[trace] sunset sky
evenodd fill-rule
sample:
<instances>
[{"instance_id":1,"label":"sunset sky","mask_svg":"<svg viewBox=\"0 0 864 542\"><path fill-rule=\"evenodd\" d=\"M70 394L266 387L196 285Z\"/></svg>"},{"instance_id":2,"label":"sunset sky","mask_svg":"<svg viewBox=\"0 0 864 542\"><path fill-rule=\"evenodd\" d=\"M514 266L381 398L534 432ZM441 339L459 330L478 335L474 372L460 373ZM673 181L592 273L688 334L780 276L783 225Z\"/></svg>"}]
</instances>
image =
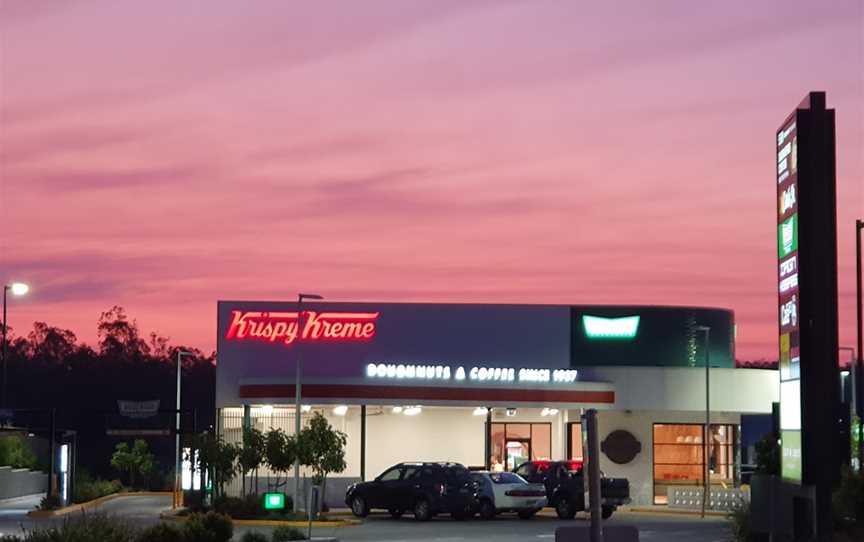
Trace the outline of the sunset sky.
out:
<instances>
[{"instance_id":1,"label":"sunset sky","mask_svg":"<svg viewBox=\"0 0 864 542\"><path fill-rule=\"evenodd\" d=\"M93 343L100 312L121 304L142 328L209 351L215 347L216 299L293 299L298 290L318 292L333 300L558 303L629 303L721 306L736 311L739 359L776 358L775 129L809 90L824 90L837 114L841 345L854 345L854 219L864 216L864 21L861 0L725 2L663 1L260 1L0 0L0 279L29 281L33 295L10 301L9 323L17 334L27 333L35 319L71 329Z\"/></svg>"}]
</instances>

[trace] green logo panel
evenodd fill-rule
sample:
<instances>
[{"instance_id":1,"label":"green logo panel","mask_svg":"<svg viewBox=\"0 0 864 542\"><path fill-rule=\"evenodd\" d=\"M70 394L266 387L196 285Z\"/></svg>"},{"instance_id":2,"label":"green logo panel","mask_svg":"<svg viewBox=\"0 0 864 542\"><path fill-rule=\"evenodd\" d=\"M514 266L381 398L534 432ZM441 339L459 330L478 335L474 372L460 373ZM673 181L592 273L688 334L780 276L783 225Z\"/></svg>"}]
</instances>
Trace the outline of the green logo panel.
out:
<instances>
[{"instance_id":1,"label":"green logo panel","mask_svg":"<svg viewBox=\"0 0 864 542\"><path fill-rule=\"evenodd\" d=\"M783 430L781 433L781 473L784 480L800 483L802 479L802 456L801 435L801 431L795 431Z\"/></svg>"}]
</instances>

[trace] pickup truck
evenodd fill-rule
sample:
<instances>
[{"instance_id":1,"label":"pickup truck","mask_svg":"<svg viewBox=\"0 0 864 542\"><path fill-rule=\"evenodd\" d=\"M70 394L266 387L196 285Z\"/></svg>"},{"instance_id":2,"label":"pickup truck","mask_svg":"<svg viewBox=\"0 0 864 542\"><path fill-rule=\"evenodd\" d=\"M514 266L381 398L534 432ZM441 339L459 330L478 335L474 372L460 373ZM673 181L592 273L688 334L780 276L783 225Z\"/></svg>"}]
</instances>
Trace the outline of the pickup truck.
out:
<instances>
[{"instance_id":1,"label":"pickup truck","mask_svg":"<svg viewBox=\"0 0 864 542\"><path fill-rule=\"evenodd\" d=\"M582 511L586 509L582 463L573 461L532 461L521 464L513 471L532 483L542 483L546 488L549 506L554 507L559 518L572 519L578 511ZM603 519L608 519L619 506L630 502L628 480L623 478L607 478L601 474L601 507Z\"/></svg>"}]
</instances>

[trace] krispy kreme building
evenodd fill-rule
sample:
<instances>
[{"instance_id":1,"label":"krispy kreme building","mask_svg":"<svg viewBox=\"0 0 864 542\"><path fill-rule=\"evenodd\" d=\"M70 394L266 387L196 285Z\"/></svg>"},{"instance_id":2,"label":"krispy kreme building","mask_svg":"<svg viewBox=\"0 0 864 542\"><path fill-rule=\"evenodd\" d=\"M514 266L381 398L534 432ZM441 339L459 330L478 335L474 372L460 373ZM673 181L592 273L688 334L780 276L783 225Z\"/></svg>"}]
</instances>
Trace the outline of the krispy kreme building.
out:
<instances>
[{"instance_id":1,"label":"krispy kreme building","mask_svg":"<svg viewBox=\"0 0 864 542\"><path fill-rule=\"evenodd\" d=\"M228 441L240 442L244 425L265 431L272 427L294 432L296 368L301 367L301 422L317 410L347 436L347 470L329 479L328 501L339 502L348 483L373 477L400 460L453 461L494 470L511 469L530 459L582 458L581 414L590 407L600 411L601 468L609 475L629 478L635 504L665 504L672 488L702 484L705 426L705 376L706 338L700 326L709 326L711 424L707 433L712 484L734 486L738 478L741 415L771 413L771 402L778 400L775 372L734 368L734 321L732 311L698 307L306 302L300 308L293 302L223 301L218 302L218 353L216 401L219 430ZM258 482L264 487L268 473L261 469Z\"/></svg>"}]
</instances>

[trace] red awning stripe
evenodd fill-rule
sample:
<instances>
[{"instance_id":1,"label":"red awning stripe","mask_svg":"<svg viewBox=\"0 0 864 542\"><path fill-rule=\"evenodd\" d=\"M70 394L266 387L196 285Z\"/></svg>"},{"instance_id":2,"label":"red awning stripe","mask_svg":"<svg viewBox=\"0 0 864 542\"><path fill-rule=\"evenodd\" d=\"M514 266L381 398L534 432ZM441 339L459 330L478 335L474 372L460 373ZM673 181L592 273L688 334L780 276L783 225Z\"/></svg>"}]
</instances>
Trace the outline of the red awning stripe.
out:
<instances>
[{"instance_id":1,"label":"red awning stripe","mask_svg":"<svg viewBox=\"0 0 864 542\"><path fill-rule=\"evenodd\" d=\"M467 388L347 385L306 384L302 386L302 397L310 399L371 399L413 401L440 401L558 403L598 403L613 404L615 400L615 391L530 389L492 388ZM249 384L240 386L239 396L246 399L261 398L294 398L294 384Z\"/></svg>"}]
</instances>

